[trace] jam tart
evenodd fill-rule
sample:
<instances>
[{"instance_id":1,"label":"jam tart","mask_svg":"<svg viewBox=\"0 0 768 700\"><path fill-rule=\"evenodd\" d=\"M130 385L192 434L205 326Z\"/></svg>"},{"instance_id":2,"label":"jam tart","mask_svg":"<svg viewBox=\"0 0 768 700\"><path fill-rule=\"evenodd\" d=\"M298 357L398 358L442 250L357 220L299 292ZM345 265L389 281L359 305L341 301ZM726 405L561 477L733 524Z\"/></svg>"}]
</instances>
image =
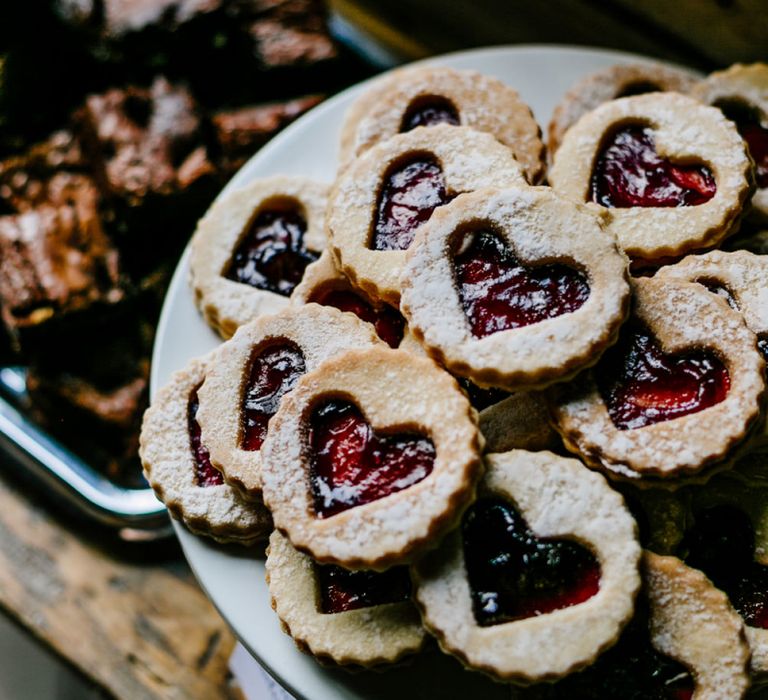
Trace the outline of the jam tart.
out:
<instances>
[{"instance_id":1,"label":"jam tart","mask_svg":"<svg viewBox=\"0 0 768 700\"><path fill-rule=\"evenodd\" d=\"M328 193L327 185L299 177L276 176L257 180L217 200L199 224L192 240L190 261L191 279L196 302L207 322L224 338L230 337L239 326L267 313L274 313L288 306L290 294L301 280L306 267L318 258L325 246L324 219Z\"/></svg>"},{"instance_id":2,"label":"jam tart","mask_svg":"<svg viewBox=\"0 0 768 700\"><path fill-rule=\"evenodd\" d=\"M410 599L411 584L407 566L395 567L382 572L350 571L334 565L320 565L294 548L286 537L275 531L270 537L266 565L266 572L272 606L280 619L284 631L292 637L300 649L310 653L321 662L370 668L397 662L403 657L420 651L426 642L427 635L421 624L419 613Z\"/></svg>"},{"instance_id":3,"label":"jam tart","mask_svg":"<svg viewBox=\"0 0 768 700\"><path fill-rule=\"evenodd\" d=\"M706 104L720 108L727 118L733 121L746 143L755 165L757 189L752 199L751 217L764 222L768 221L768 66L764 62L748 65L736 64L725 70L712 73L704 80L698 83L690 92L691 96Z\"/></svg>"},{"instance_id":4,"label":"jam tart","mask_svg":"<svg viewBox=\"0 0 768 700\"><path fill-rule=\"evenodd\" d=\"M223 474L224 478L243 498L261 500L261 448L269 432L270 422L284 396L289 393L301 376L312 371L329 358L352 349L363 348L380 343L372 327L353 316L329 307L309 304L302 307L287 309L275 315L266 315L240 327L233 337L217 349L204 383L199 392L200 406L198 417L211 462Z\"/></svg>"},{"instance_id":5,"label":"jam tart","mask_svg":"<svg viewBox=\"0 0 768 700\"><path fill-rule=\"evenodd\" d=\"M338 177L330 197L327 221L327 230L332 251L342 272L370 297L397 306L400 298L400 274L408 248L419 228L438 210L458 194L490 186L525 185L521 169L512 152L489 135L468 128L439 125L426 129L419 129L396 136L369 149Z\"/></svg>"},{"instance_id":6,"label":"jam tart","mask_svg":"<svg viewBox=\"0 0 768 700\"><path fill-rule=\"evenodd\" d=\"M329 306L355 315L362 320L372 325L379 337L391 347L399 347L406 334L406 323L399 310L387 304L370 299L360 290L353 287L346 277L338 269L330 252L326 249L317 261L308 266L301 282L294 290L290 298L293 304L300 305L314 302L325 306Z\"/></svg>"},{"instance_id":7,"label":"jam tart","mask_svg":"<svg viewBox=\"0 0 768 700\"><path fill-rule=\"evenodd\" d=\"M520 163L529 182L538 182L543 175L544 151L540 129L530 109L520 98L517 92L496 79L470 70L455 70L443 67L426 66L403 68L376 82L349 109L342 127L340 158L343 167L377 143L421 126L429 127L441 124L469 127L477 131L486 132L511 149Z\"/></svg>"},{"instance_id":8,"label":"jam tart","mask_svg":"<svg viewBox=\"0 0 768 700\"><path fill-rule=\"evenodd\" d=\"M398 350L379 347L349 352L331 359L301 378L281 403L262 450L263 494L275 520L275 527L286 534L296 548L307 553L320 563L332 563L352 569L383 569L409 561L435 543L454 523L471 501L483 466L479 457L482 445L473 409L453 378L429 360Z\"/></svg>"},{"instance_id":9,"label":"jam tart","mask_svg":"<svg viewBox=\"0 0 768 700\"><path fill-rule=\"evenodd\" d=\"M140 439L140 455L145 475L156 494L174 517L182 521L192 533L210 537L222 543L231 542L248 545L267 537L272 530L272 522L269 512L260 500L249 502L242 501L236 491L224 483L222 476L212 465L197 421L198 391L211 364L211 355L192 361L183 369L175 373L167 384L160 390L144 416Z\"/></svg>"},{"instance_id":10,"label":"jam tart","mask_svg":"<svg viewBox=\"0 0 768 700\"><path fill-rule=\"evenodd\" d=\"M548 129L547 147L550 158L557 151L566 131L584 115L606 102L625 97L647 93L668 91L686 93L695 85L696 79L690 72L656 63L638 63L615 65L587 75L571 87L555 108Z\"/></svg>"},{"instance_id":11,"label":"jam tart","mask_svg":"<svg viewBox=\"0 0 768 700\"><path fill-rule=\"evenodd\" d=\"M744 696L750 684L747 670L749 655L742 624L726 598L702 573L685 565L678 558L645 552L642 563L643 592L638 604L638 612L615 645L599 658L593 666L552 685L527 695L532 700L601 700L605 698L628 700L735 700Z\"/></svg>"},{"instance_id":12,"label":"jam tart","mask_svg":"<svg viewBox=\"0 0 768 700\"><path fill-rule=\"evenodd\" d=\"M442 649L460 659L467 667L484 672L496 679L527 684L554 680L592 663L601 652L613 644L632 615L635 596L640 586L639 562L641 551L636 539L636 526L620 495L609 487L604 478L575 461L550 453L517 450L486 456L487 472L478 489L478 498L465 514L460 526L411 568L416 598L425 625L437 638Z\"/></svg>"},{"instance_id":13,"label":"jam tart","mask_svg":"<svg viewBox=\"0 0 768 700\"><path fill-rule=\"evenodd\" d=\"M735 126L717 110L677 93L654 93L619 99L602 105L582 118L566 133L549 175L550 184L558 193L589 205L608 216L606 227L637 266L657 264L665 259L716 246L737 230L743 210L754 189L751 159Z\"/></svg>"},{"instance_id":14,"label":"jam tart","mask_svg":"<svg viewBox=\"0 0 768 700\"><path fill-rule=\"evenodd\" d=\"M565 379L594 362L615 337L627 313L630 293L626 259L600 227L599 220L586 208L556 195L548 188L510 188L488 189L461 196L436 212L428 223L421 227L409 252L402 276L403 292L401 306L411 329L432 356L453 373L468 377L479 386L493 386L511 391L537 388Z\"/></svg>"},{"instance_id":15,"label":"jam tart","mask_svg":"<svg viewBox=\"0 0 768 700\"><path fill-rule=\"evenodd\" d=\"M669 279L639 278L633 281L634 303L631 317L622 329L618 343L603 355L596 367L567 384L554 387L550 393L553 419L568 448L589 464L616 478L627 478L640 483L648 477L669 483L670 478L702 474L705 469L724 460L742 442L759 417L765 388L763 360L757 348L756 339L739 314L723 300L698 284Z\"/></svg>"}]
</instances>

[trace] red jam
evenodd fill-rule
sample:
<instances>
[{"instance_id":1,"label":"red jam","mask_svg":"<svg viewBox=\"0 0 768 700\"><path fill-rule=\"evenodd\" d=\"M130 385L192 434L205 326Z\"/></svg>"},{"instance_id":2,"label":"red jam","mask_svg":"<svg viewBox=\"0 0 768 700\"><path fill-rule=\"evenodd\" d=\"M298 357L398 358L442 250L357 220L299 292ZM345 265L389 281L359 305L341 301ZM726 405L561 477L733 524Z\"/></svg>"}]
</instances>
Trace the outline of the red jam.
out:
<instances>
[{"instance_id":1,"label":"red jam","mask_svg":"<svg viewBox=\"0 0 768 700\"><path fill-rule=\"evenodd\" d=\"M298 380L306 371L305 361L301 351L294 343L285 342L257 350L251 361L249 374L244 390L241 418L241 449L251 451L259 450L266 438L269 420L277 411L281 398L293 388Z\"/></svg>"},{"instance_id":2,"label":"red jam","mask_svg":"<svg viewBox=\"0 0 768 700\"><path fill-rule=\"evenodd\" d=\"M393 348L398 347L404 335L405 321L399 311L388 305L383 305L377 309L353 291L345 289L330 289L310 300L326 306L331 306L340 310L353 313L361 319L373 325L379 337Z\"/></svg>"},{"instance_id":3,"label":"red jam","mask_svg":"<svg viewBox=\"0 0 768 700\"><path fill-rule=\"evenodd\" d=\"M545 684L533 690L530 696L531 700L617 700L691 700L695 689L695 681L688 669L678 662L658 652L651 644L646 610L642 608L640 612L627 626L616 644L600 656L594 664L581 672L572 674L553 684Z\"/></svg>"},{"instance_id":4,"label":"red jam","mask_svg":"<svg viewBox=\"0 0 768 700\"><path fill-rule=\"evenodd\" d=\"M431 156L419 155L416 159L405 162L391 171L386 178L379 197L371 247L375 250L406 250L412 242L417 228L429 219L436 208L448 202L450 198L447 193L441 167Z\"/></svg>"},{"instance_id":5,"label":"red jam","mask_svg":"<svg viewBox=\"0 0 768 700\"><path fill-rule=\"evenodd\" d=\"M619 342L605 353L594 371L600 392L612 421L619 430L630 430L681 417L706 409L724 400L730 387L729 373L723 363L710 352L700 350L679 354L665 354L647 330L635 323L623 328Z\"/></svg>"},{"instance_id":6,"label":"red jam","mask_svg":"<svg viewBox=\"0 0 768 700\"><path fill-rule=\"evenodd\" d=\"M412 486L425 478L431 473L436 455L434 445L430 439L411 434L377 435L357 408L347 401L332 400L317 406L310 419L309 441L311 454L311 483L315 512L319 518L327 518L354 507L372 502Z\"/></svg>"},{"instance_id":7,"label":"red jam","mask_svg":"<svg viewBox=\"0 0 768 700\"><path fill-rule=\"evenodd\" d=\"M727 505L719 505L695 514L695 524L687 534L681 546L686 563L703 571L712 581L714 585L727 593L732 604L749 626L768 629L768 567L755 562L755 534L749 517L737 508Z\"/></svg>"},{"instance_id":8,"label":"red jam","mask_svg":"<svg viewBox=\"0 0 768 700\"><path fill-rule=\"evenodd\" d=\"M464 516L462 525L465 564L469 581L475 619L480 626L488 626L533 617L578 604L590 598L598 592L600 585L600 566L593 554L580 544L571 541L537 538L511 504L497 498L485 498L477 501Z\"/></svg>"},{"instance_id":9,"label":"red jam","mask_svg":"<svg viewBox=\"0 0 768 700\"><path fill-rule=\"evenodd\" d=\"M199 405L198 395L199 385L191 392L188 403L187 416L188 430L190 441L190 445L195 463L195 472L196 484L201 487L216 486L224 483L222 474L212 466L207 448L201 442L201 430L196 418Z\"/></svg>"},{"instance_id":10,"label":"red jam","mask_svg":"<svg viewBox=\"0 0 768 700\"><path fill-rule=\"evenodd\" d=\"M412 101L405 113L401 125L400 132L406 132L420 126L434 126L440 124L459 125L460 121L457 109L450 100L437 96L423 98L418 98Z\"/></svg>"},{"instance_id":11,"label":"red jam","mask_svg":"<svg viewBox=\"0 0 768 700\"><path fill-rule=\"evenodd\" d=\"M589 198L602 206L612 208L645 207L676 207L700 205L711 199L716 193L716 183L709 169L701 165L675 165L657 154L651 129L640 126L630 126L618 130L604 146L596 161L592 175Z\"/></svg>"},{"instance_id":12,"label":"red jam","mask_svg":"<svg viewBox=\"0 0 768 700\"><path fill-rule=\"evenodd\" d=\"M411 584L407 566L394 567L383 572L365 571L350 571L334 565L316 565L315 569L320 595L320 611L325 614L332 614L385 604L402 602L409 599L411 591Z\"/></svg>"},{"instance_id":13,"label":"red jam","mask_svg":"<svg viewBox=\"0 0 768 700\"><path fill-rule=\"evenodd\" d=\"M751 156L755 163L757 184L759 188L768 187L768 129L762 122L759 112L746 104L735 101L726 101L717 105L729 119L735 123L740 134L746 143Z\"/></svg>"},{"instance_id":14,"label":"red jam","mask_svg":"<svg viewBox=\"0 0 768 700\"><path fill-rule=\"evenodd\" d=\"M244 284L283 295L288 297L300 281L307 265L317 259L318 255L304 248L303 239L306 228L306 222L296 210L268 209L258 214L247 233L238 246L226 273L226 278Z\"/></svg>"},{"instance_id":15,"label":"red jam","mask_svg":"<svg viewBox=\"0 0 768 700\"><path fill-rule=\"evenodd\" d=\"M497 332L529 325L575 311L582 306L589 296L589 284L583 274L564 265L552 264L530 267L519 262L498 235L486 231L474 233L469 246L453 258L459 297L475 337L482 338Z\"/></svg>"}]
</instances>

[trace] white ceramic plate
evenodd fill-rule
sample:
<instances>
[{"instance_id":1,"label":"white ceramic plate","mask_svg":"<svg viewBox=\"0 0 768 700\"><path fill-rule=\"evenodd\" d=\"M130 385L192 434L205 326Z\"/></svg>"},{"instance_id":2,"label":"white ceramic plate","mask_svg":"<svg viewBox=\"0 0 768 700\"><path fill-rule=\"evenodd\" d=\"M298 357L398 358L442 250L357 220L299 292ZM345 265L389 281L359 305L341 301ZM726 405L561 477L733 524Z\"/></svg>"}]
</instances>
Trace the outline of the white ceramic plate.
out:
<instances>
[{"instance_id":1,"label":"white ceramic plate","mask_svg":"<svg viewBox=\"0 0 768 700\"><path fill-rule=\"evenodd\" d=\"M382 673L349 673L325 668L297 650L290 638L282 632L277 618L270 606L261 552L221 546L193 535L174 523L185 554L203 588L244 645L291 694L309 700L353 700L396 697L400 700L509 697L509 689L494 683L479 674L464 671L458 663L436 651L424 654L407 666ZM610 51L544 46L515 46L467 51L433 59L429 62L461 69L473 69L497 77L517 90L545 129L556 102L575 81L587 73L618 63L648 61L642 57ZM281 133L251 159L224 189L222 195L259 177L277 174L303 175L331 183L335 175L340 128L345 110L365 86L360 84L323 103ZM188 284L188 250L179 264L163 308L154 349L151 383L153 393L165 383L173 372L183 367L190 358L206 353L220 342L198 314Z\"/></svg>"}]
</instances>

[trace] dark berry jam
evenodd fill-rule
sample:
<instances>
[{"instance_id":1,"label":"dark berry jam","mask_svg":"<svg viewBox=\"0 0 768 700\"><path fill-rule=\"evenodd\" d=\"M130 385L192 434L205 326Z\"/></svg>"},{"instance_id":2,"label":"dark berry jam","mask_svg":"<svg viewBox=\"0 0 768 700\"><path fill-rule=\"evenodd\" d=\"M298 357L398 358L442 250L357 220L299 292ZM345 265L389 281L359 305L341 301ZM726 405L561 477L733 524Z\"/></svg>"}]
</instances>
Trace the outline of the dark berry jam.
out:
<instances>
[{"instance_id":1,"label":"dark berry jam","mask_svg":"<svg viewBox=\"0 0 768 700\"><path fill-rule=\"evenodd\" d=\"M295 209L277 210L268 209L259 213L238 246L226 273L226 278L241 283L280 294L288 297L300 281L307 265L317 259L318 255L304 248L303 241L306 225L304 218Z\"/></svg>"},{"instance_id":2,"label":"dark berry jam","mask_svg":"<svg viewBox=\"0 0 768 700\"><path fill-rule=\"evenodd\" d=\"M260 449L267 435L268 422L277 411L281 398L293 388L298 380L306 371L304 356L299 348L293 343L285 342L257 349L252 358L248 378L244 388L241 418L241 446L243 450L254 451Z\"/></svg>"},{"instance_id":3,"label":"dark berry jam","mask_svg":"<svg viewBox=\"0 0 768 700\"><path fill-rule=\"evenodd\" d=\"M351 508L380 499L416 484L431 473L436 455L434 445L430 439L410 434L389 435L385 437L377 435L354 404L345 401L333 400L317 406L310 419L309 443L312 456L311 469L311 482L315 511L319 518L326 518Z\"/></svg>"},{"instance_id":4,"label":"dark berry jam","mask_svg":"<svg viewBox=\"0 0 768 700\"><path fill-rule=\"evenodd\" d=\"M714 585L727 593L732 604L749 626L768 629L768 568L755 561L755 536L752 524L748 516L738 508L728 505L718 505L695 514L695 521L681 545L681 550L688 564L703 571L712 581Z\"/></svg>"},{"instance_id":5,"label":"dark berry jam","mask_svg":"<svg viewBox=\"0 0 768 700\"><path fill-rule=\"evenodd\" d=\"M190 445L195 463L195 472L196 484L201 487L216 486L224 483L222 474L211 465L208 449L201 443L201 430L196 418L199 405L198 395L199 385L191 393L188 401L187 420Z\"/></svg>"},{"instance_id":6,"label":"dark berry jam","mask_svg":"<svg viewBox=\"0 0 768 700\"><path fill-rule=\"evenodd\" d=\"M431 97L420 97L412 101L405 113L401 125L400 132L406 132L420 126L434 126L440 124L459 125L460 121L457 109L451 101L443 97L433 96Z\"/></svg>"},{"instance_id":7,"label":"dark berry jam","mask_svg":"<svg viewBox=\"0 0 768 700\"><path fill-rule=\"evenodd\" d=\"M755 163L757 186L762 188L768 187L768 129L763 123L759 112L747 104L736 101L725 101L717 105L723 112L727 118L734 122L740 134L746 143L751 156Z\"/></svg>"},{"instance_id":8,"label":"dark berry jam","mask_svg":"<svg viewBox=\"0 0 768 700\"><path fill-rule=\"evenodd\" d=\"M429 219L436 208L448 202L450 198L447 194L442 170L439 164L431 156L419 155L416 160L411 160L393 169L386 177L379 197L371 247L375 250L405 250L411 245L417 228Z\"/></svg>"},{"instance_id":9,"label":"dark berry jam","mask_svg":"<svg viewBox=\"0 0 768 700\"><path fill-rule=\"evenodd\" d=\"M528 267L519 262L498 235L484 231L471 234L472 240L468 247L454 257L454 267L459 296L474 336L480 338L502 331L530 325L574 311L581 307L589 296L589 285L583 273L563 265L553 264Z\"/></svg>"},{"instance_id":10,"label":"dark berry jam","mask_svg":"<svg viewBox=\"0 0 768 700\"><path fill-rule=\"evenodd\" d=\"M386 304L377 309L352 290L344 289L329 289L310 300L326 306L331 306L340 310L353 313L361 319L373 325L379 337L393 348L397 348L403 337L405 325L405 320L397 310Z\"/></svg>"},{"instance_id":11,"label":"dark berry jam","mask_svg":"<svg viewBox=\"0 0 768 700\"><path fill-rule=\"evenodd\" d=\"M699 350L673 355L665 354L648 331L640 325L628 324L622 330L619 342L605 353L594 371L600 392L612 421L619 430L630 430L681 417L706 409L724 400L730 387L729 373L723 363L710 352Z\"/></svg>"},{"instance_id":12,"label":"dark berry jam","mask_svg":"<svg viewBox=\"0 0 768 700\"><path fill-rule=\"evenodd\" d=\"M465 564L471 592L474 616L480 626L489 626L544 614L581 603L597 593L600 586L600 567L594 555L580 544L567 540L539 539L528 527L524 520L510 503L495 498L479 499L465 514L462 526Z\"/></svg>"},{"instance_id":13,"label":"dark berry jam","mask_svg":"<svg viewBox=\"0 0 768 700\"><path fill-rule=\"evenodd\" d=\"M691 700L695 689L695 682L691 673L680 663L656 651L650 641L647 612L642 608L640 612L627 626L616 644L601 655L593 665L579 673L575 673L556 683L537 687L523 697L539 700Z\"/></svg>"},{"instance_id":14,"label":"dark berry jam","mask_svg":"<svg viewBox=\"0 0 768 700\"><path fill-rule=\"evenodd\" d=\"M350 571L334 565L321 565L316 564L315 568L320 597L320 611L326 615L391 603L403 602L409 599L411 591L411 583L407 566L394 567L383 572L365 571Z\"/></svg>"},{"instance_id":15,"label":"dark berry jam","mask_svg":"<svg viewBox=\"0 0 768 700\"><path fill-rule=\"evenodd\" d=\"M466 378L458 378L458 383L465 392L472 406L479 411L494 405L511 396L511 393L497 388L490 388L486 389L480 387L470 380Z\"/></svg>"},{"instance_id":16,"label":"dark berry jam","mask_svg":"<svg viewBox=\"0 0 768 700\"><path fill-rule=\"evenodd\" d=\"M759 334L757 341L757 346L762 355L764 359L768 362L768 334Z\"/></svg>"},{"instance_id":17,"label":"dark berry jam","mask_svg":"<svg viewBox=\"0 0 768 700\"><path fill-rule=\"evenodd\" d=\"M700 165L674 165L656 153L651 129L639 126L632 126L619 129L604 146L595 163L591 180L590 199L605 207L616 208L639 207L679 207L700 205L711 199L716 193L716 183L709 169Z\"/></svg>"}]
</instances>

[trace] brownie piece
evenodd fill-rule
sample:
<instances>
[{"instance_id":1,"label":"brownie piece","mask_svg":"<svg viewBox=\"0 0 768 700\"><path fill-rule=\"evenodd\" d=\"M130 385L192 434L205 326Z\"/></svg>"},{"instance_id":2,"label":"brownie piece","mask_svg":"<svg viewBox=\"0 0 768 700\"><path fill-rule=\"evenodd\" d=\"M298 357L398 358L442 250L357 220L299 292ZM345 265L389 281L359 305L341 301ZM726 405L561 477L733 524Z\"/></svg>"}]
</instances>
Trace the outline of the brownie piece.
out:
<instances>
[{"instance_id":1,"label":"brownie piece","mask_svg":"<svg viewBox=\"0 0 768 700\"><path fill-rule=\"evenodd\" d=\"M283 102L278 102L244 107L234 110L217 112L211 119L219 152L219 165L228 177L239 169L259 148L284 127L323 100L323 95L310 95Z\"/></svg>"}]
</instances>

